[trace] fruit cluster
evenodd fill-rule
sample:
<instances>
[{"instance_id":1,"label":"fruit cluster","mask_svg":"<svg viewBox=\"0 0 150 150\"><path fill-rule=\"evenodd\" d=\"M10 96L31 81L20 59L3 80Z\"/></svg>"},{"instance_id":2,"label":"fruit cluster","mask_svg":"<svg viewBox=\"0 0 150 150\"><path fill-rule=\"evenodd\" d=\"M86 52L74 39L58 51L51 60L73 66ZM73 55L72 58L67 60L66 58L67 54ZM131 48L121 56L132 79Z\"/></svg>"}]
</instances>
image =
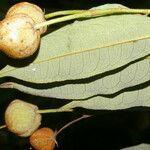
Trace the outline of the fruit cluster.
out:
<instances>
[{"instance_id":1,"label":"fruit cluster","mask_svg":"<svg viewBox=\"0 0 150 150\"><path fill-rule=\"evenodd\" d=\"M51 129L46 127L38 129L41 124L42 115L38 112L38 107L35 105L25 102L21 100L15 99L17 100L13 100L8 106L5 112L5 120L6 126L8 129L10 131L21 137L29 137L30 135L30 139L29 140L32 147L33 147L37 150L53 150L55 146L56 140L56 133Z\"/></svg>"}]
</instances>

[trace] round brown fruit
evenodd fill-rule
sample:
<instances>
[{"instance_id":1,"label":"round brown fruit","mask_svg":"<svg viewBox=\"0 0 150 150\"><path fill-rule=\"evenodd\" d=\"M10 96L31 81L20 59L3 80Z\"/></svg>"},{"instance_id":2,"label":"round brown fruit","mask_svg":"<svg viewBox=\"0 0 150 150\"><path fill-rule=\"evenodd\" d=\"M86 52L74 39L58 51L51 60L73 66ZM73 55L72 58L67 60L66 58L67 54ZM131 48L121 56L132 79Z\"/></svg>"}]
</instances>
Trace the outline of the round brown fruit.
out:
<instances>
[{"instance_id":1,"label":"round brown fruit","mask_svg":"<svg viewBox=\"0 0 150 150\"><path fill-rule=\"evenodd\" d=\"M34 22L32 18L27 15L23 14L16 14L12 16L6 18L0 22L0 50L2 51L10 57L13 58L20 59L25 58L30 56L38 49L40 42L40 36L39 31L34 28Z\"/></svg>"},{"instance_id":2,"label":"round brown fruit","mask_svg":"<svg viewBox=\"0 0 150 150\"><path fill-rule=\"evenodd\" d=\"M55 137L55 133L52 129L44 127L45 128L41 128L37 130L31 135L29 141L30 139L30 143L33 148L37 150L53 150L55 147L55 142L56 144Z\"/></svg>"},{"instance_id":3,"label":"round brown fruit","mask_svg":"<svg viewBox=\"0 0 150 150\"><path fill-rule=\"evenodd\" d=\"M34 20L35 24L38 24L46 21L45 16L44 18L44 13L40 7L34 4L26 2L20 2L22 3L18 3L12 6L8 11L6 15L6 17L10 17L15 14L25 14L29 16ZM47 30L47 26L43 27L39 29L40 33L41 34L45 33Z\"/></svg>"}]
</instances>

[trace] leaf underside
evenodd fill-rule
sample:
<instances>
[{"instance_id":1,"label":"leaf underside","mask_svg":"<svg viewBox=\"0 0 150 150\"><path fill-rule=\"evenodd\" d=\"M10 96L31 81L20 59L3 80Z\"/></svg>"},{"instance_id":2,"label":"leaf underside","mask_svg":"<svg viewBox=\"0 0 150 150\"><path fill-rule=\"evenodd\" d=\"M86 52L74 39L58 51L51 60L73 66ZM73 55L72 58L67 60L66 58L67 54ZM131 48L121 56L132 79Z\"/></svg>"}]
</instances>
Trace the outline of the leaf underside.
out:
<instances>
[{"instance_id":1,"label":"leaf underside","mask_svg":"<svg viewBox=\"0 0 150 150\"><path fill-rule=\"evenodd\" d=\"M150 73L150 60L146 57L150 55L150 29L149 27L150 21L149 17L142 15L133 15L129 14L127 15L121 14L123 15L115 15L95 18L81 21L77 21L43 37L41 43L38 55L34 61L25 67L20 68L8 65L0 71L0 77L4 77L9 76L29 82L34 83L33 86L24 85L19 83L11 83L13 87L21 91L35 95L65 99L75 100L68 104L69 107L82 107L90 109L122 109L137 106L150 106L149 98L150 99L149 89ZM34 86L35 82L38 88L38 83L42 84L39 89Z\"/></svg>"}]
</instances>

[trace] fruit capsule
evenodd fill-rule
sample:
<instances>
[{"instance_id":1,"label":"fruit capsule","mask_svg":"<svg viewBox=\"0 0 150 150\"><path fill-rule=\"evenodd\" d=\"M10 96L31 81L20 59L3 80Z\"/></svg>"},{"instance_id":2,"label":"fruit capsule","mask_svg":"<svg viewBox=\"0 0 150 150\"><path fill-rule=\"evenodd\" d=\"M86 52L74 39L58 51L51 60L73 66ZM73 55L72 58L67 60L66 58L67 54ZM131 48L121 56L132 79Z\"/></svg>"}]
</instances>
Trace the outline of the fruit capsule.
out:
<instances>
[{"instance_id":1,"label":"fruit capsule","mask_svg":"<svg viewBox=\"0 0 150 150\"><path fill-rule=\"evenodd\" d=\"M7 18L6 18L0 22L0 50L2 51L9 56L9 57L18 59L25 58L30 56L38 49L40 42L40 36L39 31L34 28L34 22L32 18L27 15L23 14L16 14L12 16Z\"/></svg>"},{"instance_id":2,"label":"fruit capsule","mask_svg":"<svg viewBox=\"0 0 150 150\"><path fill-rule=\"evenodd\" d=\"M53 150L55 146L56 142L55 137L55 133L52 129L44 127L45 128L41 128L35 131L30 137L30 140L29 138L30 143L34 149L39 150Z\"/></svg>"},{"instance_id":3,"label":"fruit capsule","mask_svg":"<svg viewBox=\"0 0 150 150\"><path fill-rule=\"evenodd\" d=\"M18 135L19 136L23 137L27 137L29 136L40 126L41 122L41 115L37 112L38 108L37 106L17 99L17 100L12 101L8 106L5 112L5 120L7 128L12 132Z\"/></svg>"}]
</instances>

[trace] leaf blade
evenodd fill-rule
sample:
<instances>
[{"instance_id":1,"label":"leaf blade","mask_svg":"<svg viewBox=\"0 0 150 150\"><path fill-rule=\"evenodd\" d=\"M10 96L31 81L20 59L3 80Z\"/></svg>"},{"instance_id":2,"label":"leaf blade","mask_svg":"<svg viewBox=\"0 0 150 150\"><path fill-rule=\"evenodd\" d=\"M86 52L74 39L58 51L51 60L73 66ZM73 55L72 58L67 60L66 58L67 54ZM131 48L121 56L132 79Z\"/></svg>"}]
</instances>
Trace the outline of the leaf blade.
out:
<instances>
[{"instance_id":1,"label":"leaf blade","mask_svg":"<svg viewBox=\"0 0 150 150\"><path fill-rule=\"evenodd\" d=\"M121 71L112 73L112 72L108 75L104 76L103 78L99 77L95 80L88 82L88 78L87 80L80 81L79 83L73 83L73 81L67 84L54 87L50 86L46 88L42 89L36 89L19 84L15 83L11 83L11 85L14 88L26 93L45 97L51 97L56 98L73 100L78 99L85 99L91 97L95 95L102 94L108 95L113 94L124 89L138 85L142 84L148 81L149 81L150 73L150 61L149 59L145 59L143 60L130 65Z\"/></svg>"},{"instance_id":2,"label":"leaf blade","mask_svg":"<svg viewBox=\"0 0 150 150\"><path fill-rule=\"evenodd\" d=\"M75 101L73 101L63 106L61 109L65 110L74 108L79 107L86 108L86 109L103 110L112 110L125 109L133 107L141 106L150 107L150 91L150 86L146 87L146 88L134 91L130 91L122 93L119 95L113 98L99 97L101 96L94 97L87 100Z\"/></svg>"},{"instance_id":3,"label":"leaf blade","mask_svg":"<svg viewBox=\"0 0 150 150\"><path fill-rule=\"evenodd\" d=\"M36 60L28 66L22 68L18 68L7 66L2 70L1 69L0 77L7 76L12 76L29 82L42 83L67 80L72 79L77 79L84 78L116 68L126 64L134 60L149 54L149 47L150 30L148 26L150 22L148 17L144 16L134 15L121 15L119 16L101 17L99 18L78 22L63 28L43 38L40 49L40 52ZM112 51L118 49L118 42L120 49L125 48L122 50L117 50L118 54L125 53L123 57L119 60L120 58L116 56L116 64L114 63L114 59L110 59L108 49L109 46ZM89 71L88 67L83 67L88 65L84 64L89 58L88 54L92 57L91 62L91 66ZM138 45L142 45L144 47L141 49L134 49L133 53L133 44L136 48ZM100 26L101 28L94 32L93 30L93 26ZM124 23L120 25L115 25L114 20L118 20L118 24L122 22ZM109 28L111 21L114 26L113 29ZM94 42L95 35L99 41ZM91 37L85 40L83 38L88 37L89 34ZM127 24L131 24L128 27L124 28ZM58 41L58 45L55 45L56 41ZM93 25L93 21L97 25ZM52 46L48 44L52 42ZM113 52L111 52L110 56L112 56ZM65 67L61 65L65 63ZM134 22L130 23L131 19ZM82 39L78 39L79 36ZM125 44L119 44L123 42ZM48 48L51 53L47 50ZM131 35L131 30L133 30ZM135 25L138 23L138 26ZM110 31L106 30L110 29ZM70 31L73 30L73 32ZM143 44L146 43L146 45Z\"/></svg>"}]
</instances>

